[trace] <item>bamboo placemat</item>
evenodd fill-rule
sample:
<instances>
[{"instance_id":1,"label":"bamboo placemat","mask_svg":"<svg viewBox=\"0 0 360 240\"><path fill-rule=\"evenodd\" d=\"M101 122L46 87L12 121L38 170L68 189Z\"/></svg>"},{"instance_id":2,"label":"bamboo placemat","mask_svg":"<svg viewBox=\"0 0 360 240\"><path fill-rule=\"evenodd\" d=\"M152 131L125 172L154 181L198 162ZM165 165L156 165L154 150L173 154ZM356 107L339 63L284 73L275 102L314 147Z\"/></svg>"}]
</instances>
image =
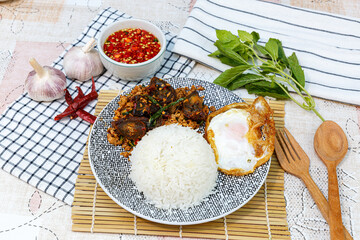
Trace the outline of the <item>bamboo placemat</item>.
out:
<instances>
[{"instance_id":1,"label":"bamboo placemat","mask_svg":"<svg viewBox=\"0 0 360 240\"><path fill-rule=\"evenodd\" d=\"M106 194L96 182L90 167L88 158L87 145L81 162L75 187L75 193L72 211L72 230L83 232L116 233L146 235L204 238L229 239L291 239L288 229L284 196L284 173L279 164L275 155L272 156L271 167L265 183L257 194L244 206L235 212L223 218L207 223L195 225L183 226L173 226L154 223L137 217L123 209L112 200ZM270 105L274 111L274 118L277 129L284 127L284 101L270 101ZM100 92L95 112L96 116L105 107L107 103L117 96L120 91L107 90ZM245 99L250 103L252 99Z\"/></svg>"}]
</instances>

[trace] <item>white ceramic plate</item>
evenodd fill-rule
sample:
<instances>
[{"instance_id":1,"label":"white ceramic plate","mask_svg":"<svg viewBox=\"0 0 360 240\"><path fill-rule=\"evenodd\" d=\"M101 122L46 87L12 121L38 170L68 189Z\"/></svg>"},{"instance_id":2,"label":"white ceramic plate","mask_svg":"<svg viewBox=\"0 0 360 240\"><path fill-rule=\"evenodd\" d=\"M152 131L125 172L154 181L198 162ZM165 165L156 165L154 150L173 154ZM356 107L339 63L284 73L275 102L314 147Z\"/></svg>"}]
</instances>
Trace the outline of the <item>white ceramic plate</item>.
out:
<instances>
[{"instance_id":1,"label":"white ceramic plate","mask_svg":"<svg viewBox=\"0 0 360 240\"><path fill-rule=\"evenodd\" d=\"M92 170L97 181L102 188L115 202L128 211L142 218L152 221L164 224L177 225L186 225L203 223L217 219L227 215L235 211L247 203L258 191L263 184L267 176L270 166L270 161L259 167L251 174L239 177L231 176L218 172L216 191L207 198L200 204L186 210L174 209L170 211L162 210L147 202L143 194L138 191L135 185L129 177L131 163L127 159L119 154L124 150L118 146L114 146L107 141L107 130L113 120L114 112L118 107L119 96L115 98L102 110L93 126L89 140L89 159ZM182 78L165 79L175 88L195 85L196 86L201 85L206 89L199 94L204 97L204 103L209 106L214 106L218 109L226 105L236 102L244 102L241 98L224 88L209 82L199 80ZM131 92L127 91L124 94Z\"/></svg>"}]
</instances>

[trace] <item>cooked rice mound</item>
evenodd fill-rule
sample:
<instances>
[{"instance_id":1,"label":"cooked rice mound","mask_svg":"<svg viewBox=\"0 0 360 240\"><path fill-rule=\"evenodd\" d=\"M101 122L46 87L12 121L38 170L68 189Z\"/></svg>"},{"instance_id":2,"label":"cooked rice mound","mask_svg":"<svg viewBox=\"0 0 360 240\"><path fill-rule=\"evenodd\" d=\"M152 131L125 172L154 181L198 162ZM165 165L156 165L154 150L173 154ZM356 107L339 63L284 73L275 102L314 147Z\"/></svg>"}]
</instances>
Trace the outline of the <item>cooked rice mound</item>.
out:
<instances>
[{"instance_id":1,"label":"cooked rice mound","mask_svg":"<svg viewBox=\"0 0 360 240\"><path fill-rule=\"evenodd\" d=\"M201 203L206 197L212 193L216 184L217 174L217 167L213 150L201 134L188 127L173 124L156 128L148 132L138 143L130 156L131 166L130 178L132 179L139 191L143 193L147 201L155 205L156 207L169 210L175 208L186 209Z\"/></svg>"}]
</instances>

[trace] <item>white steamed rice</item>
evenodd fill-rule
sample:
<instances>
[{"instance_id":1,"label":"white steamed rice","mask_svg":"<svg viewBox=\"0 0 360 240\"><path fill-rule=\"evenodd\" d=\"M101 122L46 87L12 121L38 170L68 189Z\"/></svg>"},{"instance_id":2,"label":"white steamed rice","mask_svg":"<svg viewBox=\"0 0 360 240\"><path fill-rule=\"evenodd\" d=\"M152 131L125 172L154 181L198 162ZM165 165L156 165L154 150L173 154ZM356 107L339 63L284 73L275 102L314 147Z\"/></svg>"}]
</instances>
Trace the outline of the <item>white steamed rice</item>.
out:
<instances>
[{"instance_id":1,"label":"white steamed rice","mask_svg":"<svg viewBox=\"0 0 360 240\"><path fill-rule=\"evenodd\" d=\"M141 139L133 150L130 157L131 165L131 170L130 177L134 182L139 191L143 193L147 201L154 204L159 208L168 210L174 208L186 209L201 203L202 200L211 194L216 184L217 174L217 167L214 154L212 149L201 134L190 128L173 124L171 125L158 127L150 131Z\"/></svg>"}]
</instances>

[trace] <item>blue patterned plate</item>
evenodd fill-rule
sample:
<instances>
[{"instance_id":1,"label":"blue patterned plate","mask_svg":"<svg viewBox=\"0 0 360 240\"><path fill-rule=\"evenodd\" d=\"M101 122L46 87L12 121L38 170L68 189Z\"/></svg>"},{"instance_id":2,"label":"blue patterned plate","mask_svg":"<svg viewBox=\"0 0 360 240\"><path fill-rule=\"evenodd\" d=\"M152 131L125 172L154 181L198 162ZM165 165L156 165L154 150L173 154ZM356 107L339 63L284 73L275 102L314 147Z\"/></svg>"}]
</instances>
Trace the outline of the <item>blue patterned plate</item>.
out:
<instances>
[{"instance_id":1,"label":"blue patterned plate","mask_svg":"<svg viewBox=\"0 0 360 240\"><path fill-rule=\"evenodd\" d=\"M113 120L114 112L118 107L119 96L117 96L102 110L92 128L89 139L89 146L88 151L91 168L97 181L104 191L118 204L126 210L142 218L158 223L174 225L184 225L197 224L211 221L227 215L235 211L247 203L258 191L263 184L267 176L270 166L270 161L257 168L252 174L238 177L226 175L218 171L216 191L207 198L200 204L186 210L174 209L170 211L160 209L147 202L143 194L139 192L129 176L130 170L130 161L119 154L124 150L118 146L114 146L107 141L107 130ZM175 78L171 79L165 79L175 88L195 85L196 86L202 85L206 90L200 92L200 96L204 96L204 103L210 106L214 106L218 109L226 105L236 102L244 102L241 98L224 88L209 82L199 80L184 78ZM128 94L130 90L123 93Z\"/></svg>"}]
</instances>

